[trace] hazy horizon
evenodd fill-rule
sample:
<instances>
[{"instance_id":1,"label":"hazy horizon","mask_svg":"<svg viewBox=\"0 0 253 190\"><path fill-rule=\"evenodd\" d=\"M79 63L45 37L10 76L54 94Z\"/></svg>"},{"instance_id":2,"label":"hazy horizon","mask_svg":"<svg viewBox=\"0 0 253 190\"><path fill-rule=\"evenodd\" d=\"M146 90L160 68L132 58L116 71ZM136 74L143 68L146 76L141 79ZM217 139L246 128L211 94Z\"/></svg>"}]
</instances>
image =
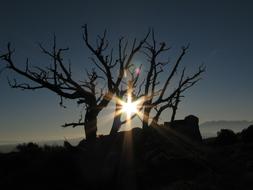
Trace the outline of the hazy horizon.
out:
<instances>
[{"instance_id":1,"label":"hazy horizon","mask_svg":"<svg viewBox=\"0 0 253 190\"><path fill-rule=\"evenodd\" d=\"M203 138L215 137L220 129L230 129L237 133L248 127L250 126L248 125L253 125L253 121L241 120L215 120L213 121L207 121L199 124L202 137ZM8 139L4 140L0 139L0 145L14 145L22 143L35 142L42 144L51 141L61 141L61 145L65 139L71 142L74 140L79 139L83 139L84 137L84 131L83 131L78 135L80 136L74 136L67 138L65 136L59 137L53 137L49 138L45 137L44 138L22 139L16 140L18 139ZM104 135L102 134L97 134L100 135ZM218 123L219 125L216 124ZM108 134L103 134L106 135Z\"/></svg>"}]
</instances>

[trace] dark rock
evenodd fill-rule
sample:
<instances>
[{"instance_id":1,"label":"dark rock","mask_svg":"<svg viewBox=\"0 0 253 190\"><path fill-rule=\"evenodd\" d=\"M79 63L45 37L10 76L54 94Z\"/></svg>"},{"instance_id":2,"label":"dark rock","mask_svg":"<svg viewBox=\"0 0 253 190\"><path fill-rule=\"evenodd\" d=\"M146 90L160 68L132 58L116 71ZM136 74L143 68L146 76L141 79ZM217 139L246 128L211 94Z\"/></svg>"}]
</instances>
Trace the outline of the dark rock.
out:
<instances>
[{"instance_id":1,"label":"dark rock","mask_svg":"<svg viewBox=\"0 0 253 190\"><path fill-rule=\"evenodd\" d=\"M247 143L249 142L253 142L253 125L251 125L246 129L244 129L241 133L242 140Z\"/></svg>"},{"instance_id":2,"label":"dark rock","mask_svg":"<svg viewBox=\"0 0 253 190\"><path fill-rule=\"evenodd\" d=\"M69 149L73 149L75 147L73 146L66 140L64 142L64 148Z\"/></svg>"},{"instance_id":3,"label":"dark rock","mask_svg":"<svg viewBox=\"0 0 253 190\"><path fill-rule=\"evenodd\" d=\"M199 128L199 121L198 117L197 117L193 115L186 116L184 120L176 120L171 123L169 122L165 122L164 126L169 126L174 130L187 137L192 140L199 142L202 142L202 137Z\"/></svg>"}]
</instances>

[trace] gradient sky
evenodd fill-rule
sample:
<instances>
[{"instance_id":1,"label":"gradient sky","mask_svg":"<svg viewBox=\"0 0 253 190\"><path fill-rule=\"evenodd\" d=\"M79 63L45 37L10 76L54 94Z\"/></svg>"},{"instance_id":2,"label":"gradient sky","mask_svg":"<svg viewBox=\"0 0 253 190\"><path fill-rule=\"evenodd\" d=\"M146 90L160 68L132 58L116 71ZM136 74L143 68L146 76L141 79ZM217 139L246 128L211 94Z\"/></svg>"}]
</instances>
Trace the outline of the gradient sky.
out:
<instances>
[{"instance_id":1,"label":"gradient sky","mask_svg":"<svg viewBox=\"0 0 253 190\"><path fill-rule=\"evenodd\" d=\"M253 120L253 62L252 46L253 42L253 2L249 0L156 0L109 0L105 1L91 0L77 0L73 1L61 0L57 1L41 0L0 0L0 54L5 49L8 42L12 42L12 46L16 48L15 59L16 63L22 67L25 60L28 56L34 65L46 65L50 62L40 52L36 44L42 41L48 48L55 32L59 43L63 47L67 46L71 49L67 56L72 60L74 72L84 68L90 64L86 59L90 54L84 46L81 36L81 26L87 22L92 34L97 34L107 27L110 40L115 43L118 38L124 35L130 39L134 37L140 38L146 33L149 27L154 27L158 40L167 42L173 49L169 56L172 60L179 51L181 46L190 43L191 48L184 60L185 66L191 70L196 69L202 62L208 68L202 80L187 93L180 106L177 118L182 118L190 113L199 117L201 122L209 120ZM6 71L0 74L1 97L0 102L0 142L11 141L58 139L77 137L83 135L82 127L75 129L63 129L59 126L65 122L76 121L79 117L79 110L75 102L66 102L68 108L64 109L59 106L59 97L45 90L40 90L35 92L12 89L8 86L6 78L16 76L12 73ZM98 127L99 133L108 133L110 124L101 119ZM167 119L163 117L163 122Z\"/></svg>"}]
</instances>

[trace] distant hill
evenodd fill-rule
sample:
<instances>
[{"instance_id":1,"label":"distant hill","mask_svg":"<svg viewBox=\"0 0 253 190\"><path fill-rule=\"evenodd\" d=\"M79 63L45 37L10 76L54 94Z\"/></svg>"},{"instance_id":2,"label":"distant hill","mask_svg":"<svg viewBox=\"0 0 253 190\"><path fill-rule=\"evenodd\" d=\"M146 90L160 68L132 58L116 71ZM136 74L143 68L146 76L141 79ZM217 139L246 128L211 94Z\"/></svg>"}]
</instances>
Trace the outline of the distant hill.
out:
<instances>
[{"instance_id":1,"label":"distant hill","mask_svg":"<svg viewBox=\"0 0 253 190\"><path fill-rule=\"evenodd\" d=\"M16 145L18 144L2 144L4 145L0 145L0 153L7 153L13 151L17 150L16 149Z\"/></svg>"},{"instance_id":2,"label":"distant hill","mask_svg":"<svg viewBox=\"0 0 253 190\"><path fill-rule=\"evenodd\" d=\"M253 124L253 121L248 121L244 120L238 121L232 121L220 120L218 121L209 121L205 122L200 125L202 127L223 127L227 128L226 127L232 128L236 127L234 128L240 127L240 128L244 127L244 128L249 126L249 125Z\"/></svg>"},{"instance_id":3,"label":"distant hill","mask_svg":"<svg viewBox=\"0 0 253 190\"><path fill-rule=\"evenodd\" d=\"M0 141L0 152L3 153L9 153L7 152L15 151L18 144L23 144L20 142L15 142L9 141L11 142L5 141ZM55 140L41 141L37 141L39 142L33 141L33 142L41 146L48 145L52 146L53 145L63 145L64 141L64 139L60 140ZM69 142L73 145L77 145L82 139L83 138L75 138L71 139L67 139L68 143ZM23 143L25 143L24 141Z\"/></svg>"},{"instance_id":4,"label":"distant hill","mask_svg":"<svg viewBox=\"0 0 253 190\"><path fill-rule=\"evenodd\" d=\"M251 125L253 124L253 121L248 121L244 120L232 121L220 120L218 121L208 121L201 124L200 125L200 129L201 133L204 138L216 136L218 131L219 131L222 129L230 129L234 131L235 132L239 132Z\"/></svg>"}]
</instances>

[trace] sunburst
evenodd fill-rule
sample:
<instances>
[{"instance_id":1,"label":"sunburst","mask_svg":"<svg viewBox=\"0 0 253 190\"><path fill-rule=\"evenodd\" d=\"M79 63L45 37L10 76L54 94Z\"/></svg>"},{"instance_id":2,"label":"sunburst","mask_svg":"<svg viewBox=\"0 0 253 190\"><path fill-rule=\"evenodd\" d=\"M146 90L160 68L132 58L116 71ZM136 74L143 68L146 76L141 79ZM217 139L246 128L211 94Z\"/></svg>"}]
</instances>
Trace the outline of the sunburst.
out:
<instances>
[{"instance_id":1,"label":"sunburst","mask_svg":"<svg viewBox=\"0 0 253 190\"><path fill-rule=\"evenodd\" d=\"M141 98L134 101L131 93L129 93L128 92L126 101L117 98L116 102L117 101L121 106L121 109L119 110L117 114L126 114L126 118L129 122L130 121L132 116L134 115L141 116L141 108L143 101L143 99Z\"/></svg>"},{"instance_id":2,"label":"sunburst","mask_svg":"<svg viewBox=\"0 0 253 190\"><path fill-rule=\"evenodd\" d=\"M124 113L126 113L128 119L130 118L132 114L136 114L138 111L138 101L134 101L133 103L131 94L128 94L127 99L127 101L125 102L123 101L121 102L122 106L122 110L120 110Z\"/></svg>"}]
</instances>

